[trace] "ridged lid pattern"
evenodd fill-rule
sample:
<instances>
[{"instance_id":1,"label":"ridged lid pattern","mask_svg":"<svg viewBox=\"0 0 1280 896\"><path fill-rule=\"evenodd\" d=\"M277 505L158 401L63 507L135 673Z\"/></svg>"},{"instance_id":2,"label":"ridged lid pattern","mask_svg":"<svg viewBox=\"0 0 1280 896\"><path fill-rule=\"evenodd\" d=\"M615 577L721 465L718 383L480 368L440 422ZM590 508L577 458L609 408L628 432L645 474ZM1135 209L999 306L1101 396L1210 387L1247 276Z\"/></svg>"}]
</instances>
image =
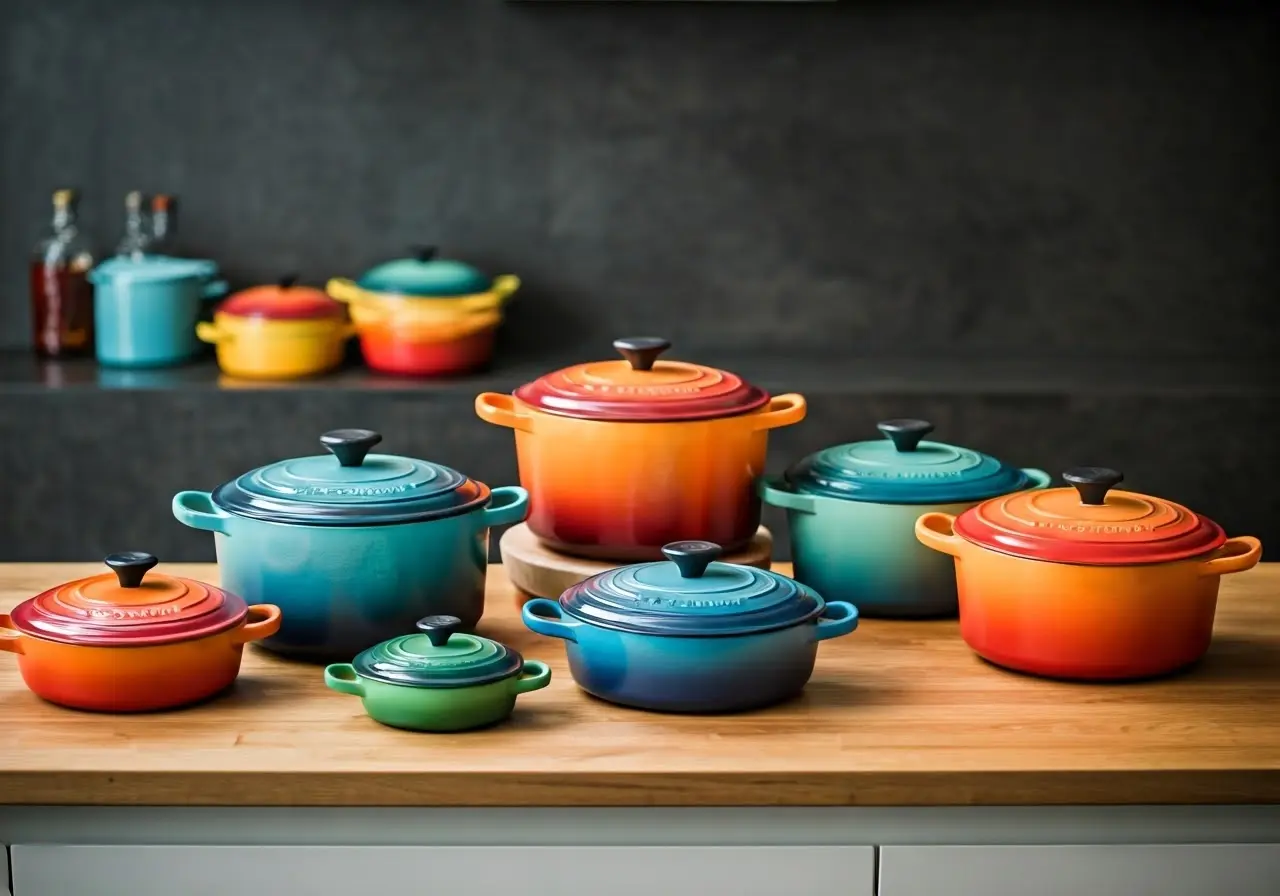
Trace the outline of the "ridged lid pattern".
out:
<instances>
[{"instance_id":1,"label":"ridged lid pattern","mask_svg":"<svg viewBox=\"0 0 1280 896\"><path fill-rule=\"evenodd\" d=\"M1031 487L1032 481L1025 472L978 451L923 439L934 427L924 420L896 419L876 424L885 439L844 444L824 449L794 464L785 474L786 483L797 492L857 501L893 504L941 504L975 501Z\"/></svg>"},{"instance_id":2,"label":"ridged lid pattern","mask_svg":"<svg viewBox=\"0 0 1280 896\"><path fill-rule=\"evenodd\" d=\"M667 340L655 337L634 337L616 340L613 344L625 360L590 362L561 369L518 388L514 394L521 402L549 413L580 418L616 421L651 422L716 418L748 413L766 405L770 394L727 371L680 361L660 361L657 357L672 345Z\"/></svg>"},{"instance_id":3,"label":"ridged lid pattern","mask_svg":"<svg viewBox=\"0 0 1280 896\"><path fill-rule=\"evenodd\" d=\"M446 466L403 457L367 453L382 437L372 430L342 429L323 434L320 441L332 454L290 459L258 468L218 487L212 494L213 503L230 513L255 519L306 525L373 525L423 521L464 513L489 501L490 488Z\"/></svg>"},{"instance_id":4,"label":"ridged lid pattern","mask_svg":"<svg viewBox=\"0 0 1280 896\"><path fill-rule=\"evenodd\" d=\"M137 551L107 555L105 562L111 572L69 582L46 591L17 605L10 618L17 629L34 637L71 644L118 647L153 645L201 638L239 625L249 613L245 602L237 596L198 581L160 574L146 575L159 562L155 556Z\"/></svg>"},{"instance_id":5,"label":"ridged lid pattern","mask_svg":"<svg viewBox=\"0 0 1280 896\"><path fill-rule=\"evenodd\" d=\"M1042 560L1089 565L1120 565L1166 562L1200 556L1222 546L1227 538L1220 525L1178 504L1155 497L1114 489L1124 478L1120 472L1106 468L1081 467L1062 474L1071 487L1024 492L991 499L957 516L954 527L957 534L972 542L1008 554Z\"/></svg>"},{"instance_id":6,"label":"ridged lid pattern","mask_svg":"<svg viewBox=\"0 0 1280 896\"><path fill-rule=\"evenodd\" d=\"M519 674L523 668L523 658L519 653L499 643L476 635L460 633L461 621L456 616L428 616L416 624L421 633L401 636L379 644L360 653L353 662L353 667L360 676L397 685L434 688L454 688L485 684Z\"/></svg>"},{"instance_id":7,"label":"ridged lid pattern","mask_svg":"<svg viewBox=\"0 0 1280 896\"><path fill-rule=\"evenodd\" d=\"M720 546L709 542L687 541L668 544L661 549L668 560L621 567L597 574L571 587L558 599L562 609L570 615L602 627L626 632L674 636L726 636L751 634L785 628L816 618L825 609L825 602L811 590L789 578L752 567L714 561L721 553Z\"/></svg>"}]
</instances>

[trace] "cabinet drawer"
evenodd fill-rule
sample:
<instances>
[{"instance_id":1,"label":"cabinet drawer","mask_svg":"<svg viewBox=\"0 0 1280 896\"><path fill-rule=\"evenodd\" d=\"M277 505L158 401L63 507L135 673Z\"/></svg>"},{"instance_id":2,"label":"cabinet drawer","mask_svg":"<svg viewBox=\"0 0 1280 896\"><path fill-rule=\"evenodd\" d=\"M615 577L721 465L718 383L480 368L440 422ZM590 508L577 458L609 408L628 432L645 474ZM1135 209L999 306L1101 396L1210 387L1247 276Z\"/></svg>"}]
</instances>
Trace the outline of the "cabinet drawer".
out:
<instances>
[{"instance_id":1,"label":"cabinet drawer","mask_svg":"<svg viewBox=\"0 0 1280 896\"><path fill-rule=\"evenodd\" d=\"M1046 896L1274 896L1280 876L1280 844L1195 844L1191 845L951 846L886 846L881 849L878 896L1024 896L1029 893Z\"/></svg>"},{"instance_id":2,"label":"cabinet drawer","mask_svg":"<svg viewBox=\"0 0 1280 896\"><path fill-rule=\"evenodd\" d=\"M71 846L34 844L12 846L14 896L65 896L70 893L109 896L250 896L291 893L313 896L341 896L378 890L418 893L466 892L480 896L579 896L705 896L710 893L730 893L736 896L777 896L788 893L822 893L831 896L874 896L874 847L407 847Z\"/></svg>"}]
</instances>

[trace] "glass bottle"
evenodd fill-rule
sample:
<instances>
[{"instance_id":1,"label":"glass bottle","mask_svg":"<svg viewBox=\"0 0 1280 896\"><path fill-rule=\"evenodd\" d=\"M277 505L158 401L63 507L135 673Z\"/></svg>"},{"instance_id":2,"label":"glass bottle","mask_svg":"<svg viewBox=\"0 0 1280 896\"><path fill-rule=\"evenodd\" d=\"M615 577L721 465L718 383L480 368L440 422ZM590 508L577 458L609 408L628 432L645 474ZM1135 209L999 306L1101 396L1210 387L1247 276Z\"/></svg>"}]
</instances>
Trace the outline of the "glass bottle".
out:
<instances>
[{"instance_id":1,"label":"glass bottle","mask_svg":"<svg viewBox=\"0 0 1280 896\"><path fill-rule=\"evenodd\" d=\"M38 355L51 358L73 357L91 354L93 349L93 290L86 276L94 263L94 254L88 241L77 226L77 195L74 190L62 189L53 193L53 215L50 232L34 247L29 266L29 289L33 330L33 347Z\"/></svg>"},{"instance_id":2,"label":"glass bottle","mask_svg":"<svg viewBox=\"0 0 1280 896\"><path fill-rule=\"evenodd\" d=\"M138 191L130 191L125 198L125 224L124 233L116 249L116 255L131 256L144 254L150 251L151 236L148 232L143 194Z\"/></svg>"},{"instance_id":3,"label":"glass bottle","mask_svg":"<svg viewBox=\"0 0 1280 896\"><path fill-rule=\"evenodd\" d=\"M165 194L156 194L151 201L151 242L150 251L159 254L172 255L176 230L176 198Z\"/></svg>"}]
</instances>

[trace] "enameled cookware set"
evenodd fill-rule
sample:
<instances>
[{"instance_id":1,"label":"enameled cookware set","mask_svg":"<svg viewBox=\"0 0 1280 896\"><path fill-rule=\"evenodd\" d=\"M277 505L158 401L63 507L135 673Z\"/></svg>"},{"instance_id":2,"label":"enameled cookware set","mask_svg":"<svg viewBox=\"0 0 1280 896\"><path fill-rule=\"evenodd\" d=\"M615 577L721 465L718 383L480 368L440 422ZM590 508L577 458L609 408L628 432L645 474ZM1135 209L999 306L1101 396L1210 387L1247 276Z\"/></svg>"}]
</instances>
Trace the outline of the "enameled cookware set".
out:
<instances>
[{"instance_id":1,"label":"enameled cookware set","mask_svg":"<svg viewBox=\"0 0 1280 896\"><path fill-rule=\"evenodd\" d=\"M202 342L214 344L219 368L232 379L281 380L315 376L332 370L342 362L348 339L357 335L365 362L374 371L400 376L422 377L458 375L479 369L490 362L505 303L519 288L520 280L512 274L491 278L464 262L438 257L436 248L416 248L412 256L378 264L356 280L332 278L324 290L298 285L296 276L286 276L277 283L251 287L227 297L228 289L214 261L139 253L110 258L89 272L95 288L96 355L108 367L140 369L176 366L198 356ZM212 320L207 320L211 300L226 298L212 309Z\"/></svg>"},{"instance_id":2,"label":"enameled cookware set","mask_svg":"<svg viewBox=\"0 0 1280 896\"><path fill-rule=\"evenodd\" d=\"M671 345L657 337L616 340L620 358L555 370L507 395L483 392L475 401L479 417L514 431L521 486L493 488L437 463L373 451L382 436L366 429L335 430L320 437L326 453L267 464L208 491L180 491L171 506L179 522L214 534L222 588L154 572L150 554L115 554L105 560L112 571L50 589L0 617L0 647L16 654L27 686L48 701L77 708L123 712L177 707L215 695L236 679L245 642L297 660L323 661L327 687L360 698L370 718L409 730L459 731L498 723L510 714L518 695L547 687L551 668L473 632L482 615L490 528L522 522L551 550L618 563L549 599L525 602L522 621L533 632L563 641L570 672L583 692L620 705L659 712L714 713L762 708L797 695L814 672L818 642L854 632L861 618L959 617L960 635L979 656L1000 666L1049 678L1128 681L1173 672L1196 662L1209 646L1221 576L1252 568L1262 556L1257 538L1228 538L1219 525L1174 502L1118 489L1122 474L1102 468L1070 469L1057 489L1043 470L1021 468L973 450L927 439L934 427L922 420L884 420L880 438L835 446L801 459L778 477L764 475L768 432L803 420L806 405L800 394L772 395L727 371L660 357ZM351 332L343 317L323 311L330 297L286 282L237 295L201 331L235 365L267 364L257 342L268 329L294 345L293 368L324 362ZM420 257L329 286L354 311L356 331L397 315L492 314L516 284L487 284ZM762 502L787 510L795 578L717 559L748 541L759 525ZM193 301L213 287L196 276Z\"/></svg>"}]
</instances>

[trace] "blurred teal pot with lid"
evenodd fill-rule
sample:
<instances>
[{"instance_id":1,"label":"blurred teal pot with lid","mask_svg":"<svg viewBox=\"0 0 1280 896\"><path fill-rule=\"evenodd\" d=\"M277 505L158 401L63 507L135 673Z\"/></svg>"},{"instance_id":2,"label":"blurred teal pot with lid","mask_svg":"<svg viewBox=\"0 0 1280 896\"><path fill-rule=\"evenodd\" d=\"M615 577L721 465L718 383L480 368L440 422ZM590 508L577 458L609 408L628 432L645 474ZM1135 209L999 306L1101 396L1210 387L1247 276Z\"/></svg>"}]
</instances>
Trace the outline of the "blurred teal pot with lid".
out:
<instances>
[{"instance_id":1,"label":"blurred teal pot with lid","mask_svg":"<svg viewBox=\"0 0 1280 896\"><path fill-rule=\"evenodd\" d=\"M1038 469L1021 469L974 450L923 439L934 427L923 420L898 419L877 424L885 439L845 444L824 449L794 464L782 477L764 477L757 487L763 502L787 509L795 578L828 598L855 602L864 617L914 618L952 616L957 613L956 579L952 559L923 547L914 535L915 521L923 514L933 512L957 514L990 497L1048 486L1050 475Z\"/></svg>"},{"instance_id":2,"label":"blurred teal pot with lid","mask_svg":"<svg viewBox=\"0 0 1280 896\"><path fill-rule=\"evenodd\" d=\"M115 256L94 268L87 277L95 287L95 352L100 365L129 368L154 368L180 364L198 355L203 347L194 332L205 301L223 296L229 290L226 282L217 278L218 266L213 261L153 255Z\"/></svg>"}]
</instances>

